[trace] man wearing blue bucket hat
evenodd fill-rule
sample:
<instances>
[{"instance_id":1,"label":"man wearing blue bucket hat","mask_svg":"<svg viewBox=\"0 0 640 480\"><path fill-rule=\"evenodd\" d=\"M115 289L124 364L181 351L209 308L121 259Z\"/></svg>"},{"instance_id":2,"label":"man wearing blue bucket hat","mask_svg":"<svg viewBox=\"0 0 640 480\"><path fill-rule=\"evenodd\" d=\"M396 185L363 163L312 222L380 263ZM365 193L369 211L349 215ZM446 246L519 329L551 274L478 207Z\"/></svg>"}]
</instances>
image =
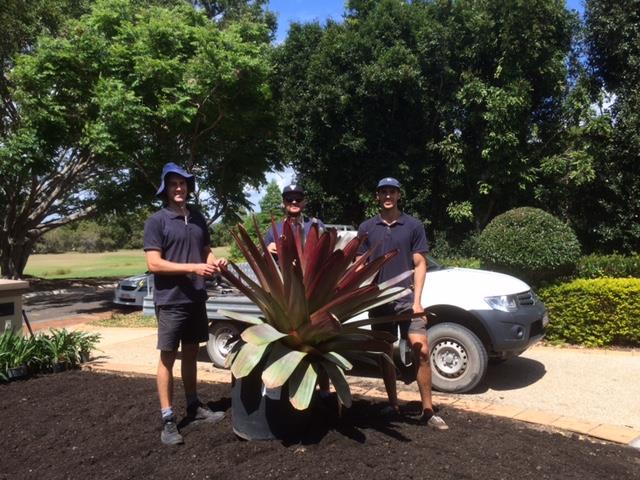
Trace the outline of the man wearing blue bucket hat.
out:
<instances>
[{"instance_id":1,"label":"man wearing blue bucket hat","mask_svg":"<svg viewBox=\"0 0 640 480\"><path fill-rule=\"evenodd\" d=\"M197 393L197 355L200 342L208 341L208 319L206 313L207 296L204 279L218 271L220 266L226 264L226 260L214 257L210 247L210 236L204 216L193 206L187 204L188 197L195 189L195 177L174 163L170 162L164 166L156 195L163 200L163 208L148 218L144 228L144 247L148 269L154 276L154 299L158 324L158 340L157 345L160 355L157 371L157 385L163 424L160 440L167 445L182 444L183 439L178 430L173 404L173 366L181 344L181 371L187 403L187 421L201 420L214 423L224 418L224 412L212 412L200 402Z\"/></svg>"},{"instance_id":2,"label":"man wearing blue bucket hat","mask_svg":"<svg viewBox=\"0 0 640 480\"><path fill-rule=\"evenodd\" d=\"M427 262L425 257L428 247L424 227L421 221L402 212L398 206L401 196L401 183L393 177L385 177L378 182L376 189L376 197L380 207L380 213L359 225L358 236L367 235L357 254L362 255L368 250L374 250L368 261L373 261L393 250L397 250L398 254L385 264L374 279L375 283L382 283L412 269L413 275L398 285L412 289L411 293L401 298L371 310L369 314L373 318L393 315L412 311L417 314L425 313L421 302L421 298L427 270ZM373 325L371 329L386 331L397 337L399 326L403 336L407 338L416 361L416 379L421 398L422 408L421 422L436 430L445 430L449 428L442 418L434 413L431 391L431 373L425 315L413 318L411 322L389 323ZM396 386L396 371L394 366L385 361L381 361L382 373L390 404L386 410L392 414L399 414L399 409Z\"/></svg>"}]
</instances>

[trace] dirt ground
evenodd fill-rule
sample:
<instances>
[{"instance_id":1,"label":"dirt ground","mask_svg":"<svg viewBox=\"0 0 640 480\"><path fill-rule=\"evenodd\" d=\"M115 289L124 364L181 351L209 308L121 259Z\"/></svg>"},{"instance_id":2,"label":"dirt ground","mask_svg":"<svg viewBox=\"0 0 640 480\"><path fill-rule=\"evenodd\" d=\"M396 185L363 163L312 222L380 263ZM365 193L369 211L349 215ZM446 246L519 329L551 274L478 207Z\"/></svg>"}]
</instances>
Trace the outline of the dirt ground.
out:
<instances>
[{"instance_id":1,"label":"dirt ground","mask_svg":"<svg viewBox=\"0 0 640 480\"><path fill-rule=\"evenodd\" d=\"M247 442L236 438L231 429L230 388L226 385L200 384L200 396L214 408L227 410L228 417L218 425L190 424L181 429L186 445L169 447L159 442L159 420L154 379L78 371L70 371L0 385L0 479L130 479L153 478L238 479L307 479L317 477L343 479L417 479L421 478L462 479L534 478L538 479L623 479L640 478L640 452L628 447L582 439L577 436L537 429L527 424L448 408L442 412L452 429L446 432L434 432L416 424L414 405L407 406L407 414L401 421L387 422L377 414L381 405L360 398L341 419L334 415L321 414L306 439L299 443L287 445L280 442ZM183 412L184 404L181 384L176 383L176 407Z\"/></svg>"}]
</instances>

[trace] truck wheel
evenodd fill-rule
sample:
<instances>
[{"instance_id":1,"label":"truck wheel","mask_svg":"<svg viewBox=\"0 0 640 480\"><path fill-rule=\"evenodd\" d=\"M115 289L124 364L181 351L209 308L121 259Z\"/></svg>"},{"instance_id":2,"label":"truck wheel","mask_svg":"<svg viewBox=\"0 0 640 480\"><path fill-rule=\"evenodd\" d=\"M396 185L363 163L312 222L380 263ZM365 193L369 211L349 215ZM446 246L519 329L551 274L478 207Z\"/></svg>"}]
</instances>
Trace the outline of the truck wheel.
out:
<instances>
[{"instance_id":1,"label":"truck wheel","mask_svg":"<svg viewBox=\"0 0 640 480\"><path fill-rule=\"evenodd\" d=\"M488 358L487 351L477 336L470 330L460 325L452 323L441 323L429 328L428 333L432 375L432 386L441 392L454 393L462 393L471 390L481 382L487 372Z\"/></svg>"},{"instance_id":2,"label":"truck wheel","mask_svg":"<svg viewBox=\"0 0 640 480\"><path fill-rule=\"evenodd\" d=\"M214 320L209 329L209 339L206 346L208 354L214 366L221 368L225 368L225 360L232 348L235 342L229 342L232 338L240 334L240 329L232 322Z\"/></svg>"}]
</instances>

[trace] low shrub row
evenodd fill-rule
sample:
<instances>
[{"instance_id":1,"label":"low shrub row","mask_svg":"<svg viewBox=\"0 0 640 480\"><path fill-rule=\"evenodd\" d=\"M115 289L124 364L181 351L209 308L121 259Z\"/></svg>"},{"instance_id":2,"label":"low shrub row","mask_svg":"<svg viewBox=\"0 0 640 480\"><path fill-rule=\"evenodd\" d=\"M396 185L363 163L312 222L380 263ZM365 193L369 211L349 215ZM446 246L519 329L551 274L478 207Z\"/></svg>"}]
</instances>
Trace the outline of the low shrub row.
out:
<instances>
[{"instance_id":1,"label":"low shrub row","mask_svg":"<svg viewBox=\"0 0 640 480\"><path fill-rule=\"evenodd\" d=\"M0 380L5 381L20 378L35 373L46 373L75 367L80 363L89 359L90 352L95 348L101 335L78 331L57 330L52 329L50 333L41 333L31 337L26 337L11 330L4 331L0 337Z\"/></svg>"},{"instance_id":2,"label":"low shrub row","mask_svg":"<svg viewBox=\"0 0 640 480\"><path fill-rule=\"evenodd\" d=\"M640 347L640 278L599 278L597 279L580 279L550 287L541 288L538 293L549 311L550 322L547 328L546 339L553 341L558 341L597 347L614 345Z\"/></svg>"},{"instance_id":3,"label":"low shrub row","mask_svg":"<svg viewBox=\"0 0 640 480\"><path fill-rule=\"evenodd\" d=\"M589 278L612 277L620 278L631 277L640 278L640 255L627 256L618 254L602 255L593 254L581 257L577 264L575 276L578 278Z\"/></svg>"}]
</instances>

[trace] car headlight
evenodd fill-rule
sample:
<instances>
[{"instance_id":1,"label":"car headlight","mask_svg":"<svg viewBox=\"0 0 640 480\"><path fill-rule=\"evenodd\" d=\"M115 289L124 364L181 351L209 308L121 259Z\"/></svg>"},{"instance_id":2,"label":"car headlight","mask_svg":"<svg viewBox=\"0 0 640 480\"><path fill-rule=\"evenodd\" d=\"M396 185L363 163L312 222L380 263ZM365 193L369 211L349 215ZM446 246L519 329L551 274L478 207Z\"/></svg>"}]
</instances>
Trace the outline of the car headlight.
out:
<instances>
[{"instance_id":1,"label":"car headlight","mask_svg":"<svg viewBox=\"0 0 640 480\"><path fill-rule=\"evenodd\" d=\"M518 307L515 295L502 295L498 296L492 296L483 298L485 301L492 309L507 312L511 312L516 311Z\"/></svg>"},{"instance_id":2,"label":"car headlight","mask_svg":"<svg viewBox=\"0 0 640 480\"><path fill-rule=\"evenodd\" d=\"M139 281L137 287L140 288L145 287L146 285L146 281L147 280L143 279Z\"/></svg>"}]
</instances>

